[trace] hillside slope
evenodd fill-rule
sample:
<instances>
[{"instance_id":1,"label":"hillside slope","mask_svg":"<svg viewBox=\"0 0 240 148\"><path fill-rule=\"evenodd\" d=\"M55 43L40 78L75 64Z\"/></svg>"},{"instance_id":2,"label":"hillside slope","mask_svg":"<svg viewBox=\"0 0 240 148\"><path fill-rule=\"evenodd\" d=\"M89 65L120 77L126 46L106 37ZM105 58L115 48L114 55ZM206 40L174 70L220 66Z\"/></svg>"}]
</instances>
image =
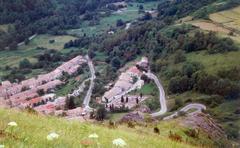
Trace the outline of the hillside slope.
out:
<instances>
[{"instance_id":1,"label":"hillside slope","mask_svg":"<svg viewBox=\"0 0 240 148\"><path fill-rule=\"evenodd\" d=\"M139 133L135 130L129 130L132 131L116 128L118 129L109 129L105 127L93 124L83 123L68 121L51 117L47 117L14 111L0 109L0 144L3 144L7 147L13 147L17 146L28 147L83 147L82 143L87 140L90 141L90 146L95 147L94 142L89 140L88 135L95 133L99 134L98 142L101 147L113 147L112 140L119 138L121 138L127 143L127 147L132 147L130 148L139 147L152 147L150 148L159 147L176 147L180 148L193 147L193 146L184 143L180 143L172 141L170 139L154 135L143 133ZM52 132L59 134L59 138L55 141L47 141L47 135ZM6 129L7 125L10 121L14 121L19 125L10 132Z\"/></svg>"}]
</instances>

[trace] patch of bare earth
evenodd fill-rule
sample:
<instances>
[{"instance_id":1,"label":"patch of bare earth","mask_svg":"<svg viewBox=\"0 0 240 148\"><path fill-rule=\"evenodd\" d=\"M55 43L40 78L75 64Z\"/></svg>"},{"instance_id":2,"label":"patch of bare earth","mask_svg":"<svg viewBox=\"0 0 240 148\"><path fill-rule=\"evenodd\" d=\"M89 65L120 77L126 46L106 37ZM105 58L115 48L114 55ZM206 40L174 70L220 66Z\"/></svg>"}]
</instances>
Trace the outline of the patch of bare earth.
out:
<instances>
[{"instance_id":1,"label":"patch of bare earth","mask_svg":"<svg viewBox=\"0 0 240 148\"><path fill-rule=\"evenodd\" d=\"M185 117L184 120L182 120L181 124L184 126L193 128L194 129L200 129L204 131L204 132L208 134L209 138L218 140L222 139L226 139L225 133L223 129L215 120L210 117L212 116L202 113L194 113L196 114L192 114Z\"/></svg>"}]
</instances>

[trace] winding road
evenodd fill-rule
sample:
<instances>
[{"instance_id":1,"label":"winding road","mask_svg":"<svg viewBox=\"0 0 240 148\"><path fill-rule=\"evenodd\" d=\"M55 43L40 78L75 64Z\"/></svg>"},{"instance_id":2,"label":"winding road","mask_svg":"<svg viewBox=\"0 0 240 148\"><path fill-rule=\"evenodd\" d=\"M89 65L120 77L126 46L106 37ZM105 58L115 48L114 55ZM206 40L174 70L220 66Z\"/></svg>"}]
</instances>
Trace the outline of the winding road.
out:
<instances>
[{"instance_id":1,"label":"winding road","mask_svg":"<svg viewBox=\"0 0 240 148\"><path fill-rule=\"evenodd\" d=\"M191 113L188 114L190 114L199 113L203 111L201 110L206 110L206 106L202 104L197 103L193 103L191 104L190 104L184 107L178 111L169 116L163 118L163 120L168 120L178 116L179 114L179 112L186 112L192 109L193 109L197 110Z\"/></svg>"},{"instance_id":2,"label":"winding road","mask_svg":"<svg viewBox=\"0 0 240 148\"><path fill-rule=\"evenodd\" d=\"M149 71L147 72L149 73L144 73L145 75L151 79L153 79L159 90L159 94L160 106L160 111L156 112L150 115L153 117L155 117L165 114L167 112L167 108L166 101L165 92L159 80L154 74Z\"/></svg>"},{"instance_id":3,"label":"winding road","mask_svg":"<svg viewBox=\"0 0 240 148\"><path fill-rule=\"evenodd\" d=\"M167 108L166 101L165 92L162 85L159 80L154 74L149 71L146 73L144 73L145 75L151 79L153 79L159 90L160 109L160 111L156 112L151 114L152 117L155 117L160 116L166 113L167 112ZM198 112L202 112L202 110L206 110L206 106L202 104L196 103L193 103L189 104L178 111L169 116L168 116L162 119L165 120L171 119L178 116L179 112L179 111L186 112L192 109L193 109L197 110L189 114L197 113Z\"/></svg>"}]
</instances>

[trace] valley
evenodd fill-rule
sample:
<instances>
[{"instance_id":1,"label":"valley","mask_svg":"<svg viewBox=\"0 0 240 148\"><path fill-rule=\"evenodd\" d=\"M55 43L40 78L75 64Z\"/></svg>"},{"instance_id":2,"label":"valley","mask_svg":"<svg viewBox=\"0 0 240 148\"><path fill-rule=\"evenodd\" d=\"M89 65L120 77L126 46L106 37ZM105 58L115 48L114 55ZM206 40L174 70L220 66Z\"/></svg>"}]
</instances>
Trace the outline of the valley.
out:
<instances>
[{"instance_id":1,"label":"valley","mask_svg":"<svg viewBox=\"0 0 240 148\"><path fill-rule=\"evenodd\" d=\"M112 142L118 138L127 143L124 147L239 147L240 118L239 114L240 92L239 78L240 66L240 46L239 9L240 3L236 0L201 0L197 2L190 0L183 1L147 0L128 0L120 1L116 0L84 1L80 2L75 0L69 2L58 0L48 1L40 1L29 4L21 3L21 2L10 5L6 2L2 5L9 9L7 10L0 6L4 13L0 15L0 138L0 148L2 143L5 147L20 145L24 147L80 147L119 147ZM60 137L55 141L47 141L46 137L49 132L56 133ZM14 130L9 132L8 125L12 120L18 124ZM14 8L20 5L25 13ZM89 138L94 134L98 134L96 139Z\"/></svg>"}]
</instances>

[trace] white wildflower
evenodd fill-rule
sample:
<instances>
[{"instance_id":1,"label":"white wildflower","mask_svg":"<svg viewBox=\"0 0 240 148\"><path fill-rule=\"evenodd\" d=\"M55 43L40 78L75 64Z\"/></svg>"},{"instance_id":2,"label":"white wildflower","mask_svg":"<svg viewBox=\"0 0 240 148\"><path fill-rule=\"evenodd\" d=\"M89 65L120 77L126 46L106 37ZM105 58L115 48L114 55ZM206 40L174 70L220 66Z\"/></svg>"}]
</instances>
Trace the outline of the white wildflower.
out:
<instances>
[{"instance_id":1,"label":"white wildflower","mask_svg":"<svg viewBox=\"0 0 240 148\"><path fill-rule=\"evenodd\" d=\"M0 148L4 148L5 146L0 144Z\"/></svg>"},{"instance_id":2,"label":"white wildflower","mask_svg":"<svg viewBox=\"0 0 240 148\"><path fill-rule=\"evenodd\" d=\"M96 140L99 136L95 133L92 134L87 137L95 139L96 137Z\"/></svg>"},{"instance_id":3,"label":"white wildflower","mask_svg":"<svg viewBox=\"0 0 240 148\"><path fill-rule=\"evenodd\" d=\"M47 137L47 140L51 141L59 138L59 135L53 132L54 133L50 133Z\"/></svg>"},{"instance_id":4,"label":"white wildflower","mask_svg":"<svg viewBox=\"0 0 240 148\"><path fill-rule=\"evenodd\" d=\"M17 123L13 121L11 122L10 123L9 121L8 126L14 127L17 127Z\"/></svg>"},{"instance_id":5,"label":"white wildflower","mask_svg":"<svg viewBox=\"0 0 240 148\"><path fill-rule=\"evenodd\" d=\"M127 145L125 141L123 139L119 138L117 139L115 139L111 142L116 146L123 147Z\"/></svg>"}]
</instances>

